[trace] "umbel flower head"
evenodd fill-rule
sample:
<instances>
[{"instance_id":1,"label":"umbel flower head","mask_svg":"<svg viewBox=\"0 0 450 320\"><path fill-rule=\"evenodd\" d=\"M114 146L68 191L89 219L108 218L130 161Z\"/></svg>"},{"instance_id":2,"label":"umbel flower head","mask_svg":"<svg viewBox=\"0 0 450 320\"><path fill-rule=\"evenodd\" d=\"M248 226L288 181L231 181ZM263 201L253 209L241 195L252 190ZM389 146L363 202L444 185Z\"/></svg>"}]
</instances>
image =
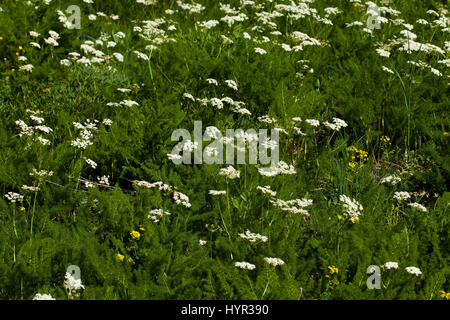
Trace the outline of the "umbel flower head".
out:
<instances>
[{"instance_id":1,"label":"umbel flower head","mask_svg":"<svg viewBox=\"0 0 450 320\"><path fill-rule=\"evenodd\" d=\"M243 269L252 270L256 268L257 267L253 264L246 262L237 262L236 261L235 266Z\"/></svg>"},{"instance_id":2,"label":"umbel flower head","mask_svg":"<svg viewBox=\"0 0 450 320\"><path fill-rule=\"evenodd\" d=\"M73 298L73 296L79 297L79 292L77 292L77 291L85 288L81 281L81 279L77 279L72 276L69 272L66 272L65 276L64 287L66 290L68 294L69 298Z\"/></svg>"},{"instance_id":3,"label":"umbel flower head","mask_svg":"<svg viewBox=\"0 0 450 320\"><path fill-rule=\"evenodd\" d=\"M278 258L265 257L264 260L269 264L273 266L279 266L284 265L284 261Z\"/></svg>"},{"instance_id":4,"label":"umbel flower head","mask_svg":"<svg viewBox=\"0 0 450 320\"><path fill-rule=\"evenodd\" d=\"M230 166L226 168L222 168L219 172L219 175L225 176L229 179L233 179L241 177L240 176L240 171L236 170L233 166L230 165Z\"/></svg>"},{"instance_id":5,"label":"umbel flower head","mask_svg":"<svg viewBox=\"0 0 450 320\"><path fill-rule=\"evenodd\" d=\"M397 269L398 267L398 263L396 262L386 262L382 267L386 269Z\"/></svg>"},{"instance_id":6,"label":"umbel flower head","mask_svg":"<svg viewBox=\"0 0 450 320\"><path fill-rule=\"evenodd\" d=\"M38 293L34 296L33 300L55 300L55 298L54 298L49 294L42 294Z\"/></svg>"},{"instance_id":7,"label":"umbel flower head","mask_svg":"<svg viewBox=\"0 0 450 320\"><path fill-rule=\"evenodd\" d=\"M361 212L363 209L362 205L358 203L355 199L351 200L348 196L344 195L340 195L339 198L340 202L342 202L342 204L346 212L344 213L350 218L353 223L357 222L359 220L359 216Z\"/></svg>"},{"instance_id":8,"label":"umbel flower head","mask_svg":"<svg viewBox=\"0 0 450 320\"><path fill-rule=\"evenodd\" d=\"M410 267L406 267L405 269L408 273L418 276L423 273L421 271L419 268L412 266L408 266Z\"/></svg>"}]
</instances>

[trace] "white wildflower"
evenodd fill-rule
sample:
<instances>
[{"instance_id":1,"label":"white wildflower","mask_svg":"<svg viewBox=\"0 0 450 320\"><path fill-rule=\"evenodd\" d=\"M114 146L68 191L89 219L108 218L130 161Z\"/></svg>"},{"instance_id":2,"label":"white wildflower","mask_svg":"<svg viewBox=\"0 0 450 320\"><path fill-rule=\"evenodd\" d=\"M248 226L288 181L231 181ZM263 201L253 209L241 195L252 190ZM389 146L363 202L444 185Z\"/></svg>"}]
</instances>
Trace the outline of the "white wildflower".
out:
<instances>
[{"instance_id":1,"label":"white wildflower","mask_svg":"<svg viewBox=\"0 0 450 320\"><path fill-rule=\"evenodd\" d=\"M412 266L410 266L405 268L408 273L418 276L423 273L421 271L419 268Z\"/></svg>"},{"instance_id":2,"label":"white wildflower","mask_svg":"<svg viewBox=\"0 0 450 320\"><path fill-rule=\"evenodd\" d=\"M408 192L404 191L399 191L401 192L395 192L393 198L399 201L405 200L411 198L410 194Z\"/></svg>"},{"instance_id":3,"label":"white wildflower","mask_svg":"<svg viewBox=\"0 0 450 320\"><path fill-rule=\"evenodd\" d=\"M37 293L32 300L55 300L55 298L54 298L49 294L43 294Z\"/></svg>"},{"instance_id":4,"label":"white wildflower","mask_svg":"<svg viewBox=\"0 0 450 320\"><path fill-rule=\"evenodd\" d=\"M428 211L427 208L422 205L418 203L414 202L415 203L409 203L408 205L415 208L420 210L424 212L427 212Z\"/></svg>"},{"instance_id":5,"label":"white wildflower","mask_svg":"<svg viewBox=\"0 0 450 320\"><path fill-rule=\"evenodd\" d=\"M269 264L273 266L280 266L285 264L286 263L282 260L278 258L265 257L264 260Z\"/></svg>"},{"instance_id":6,"label":"white wildflower","mask_svg":"<svg viewBox=\"0 0 450 320\"><path fill-rule=\"evenodd\" d=\"M255 48L255 52L262 55L267 54L267 51L263 50L265 49L259 48Z\"/></svg>"},{"instance_id":7,"label":"white wildflower","mask_svg":"<svg viewBox=\"0 0 450 320\"><path fill-rule=\"evenodd\" d=\"M272 191L270 186L266 186L262 187L261 186L257 186L257 189L261 191L265 194L270 194L272 196L276 196L277 192L276 191Z\"/></svg>"},{"instance_id":8,"label":"white wildflower","mask_svg":"<svg viewBox=\"0 0 450 320\"><path fill-rule=\"evenodd\" d=\"M398 267L398 263L396 262L386 262L382 267L386 269L397 269Z\"/></svg>"},{"instance_id":9,"label":"white wildflower","mask_svg":"<svg viewBox=\"0 0 450 320\"><path fill-rule=\"evenodd\" d=\"M354 199L353 200L348 197L349 196L344 195L340 195L339 198L340 202L343 202L343 206L345 210L345 214L350 218L352 222L355 222L359 220L359 217L363 208L361 204L359 203Z\"/></svg>"},{"instance_id":10,"label":"white wildflower","mask_svg":"<svg viewBox=\"0 0 450 320\"><path fill-rule=\"evenodd\" d=\"M263 242L267 242L268 238L265 236L255 233L253 233L248 230L244 233L239 233L238 235L242 238L247 240L251 242L255 242L259 241Z\"/></svg>"},{"instance_id":11,"label":"white wildflower","mask_svg":"<svg viewBox=\"0 0 450 320\"><path fill-rule=\"evenodd\" d=\"M224 168L220 169L219 174L219 175L224 176L225 176L229 179L233 179L241 177L240 176L240 171L237 170L232 166L231 165L226 168Z\"/></svg>"},{"instance_id":12,"label":"white wildflower","mask_svg":"<svg viewBox=\"0 0 450 320\"><path fill-rule=\"evenodd\" d=\"M24 198L23 196L17 193L13 192L7 192L9 193L5 194L5 198L11 202L11 203L22 202Z\"/></svg>"},{"instance_id":13,"label":"white wildflower","mask_svg":"<svg viewBox=\"0 0 450 320\"><path fill-rule=\"evenodd\" d=\"M253 264L251 264L247 262L236 262L235 265L237 267L244 269L252 270L256 268L257 267Z\"/></svg>"}]
</instances>

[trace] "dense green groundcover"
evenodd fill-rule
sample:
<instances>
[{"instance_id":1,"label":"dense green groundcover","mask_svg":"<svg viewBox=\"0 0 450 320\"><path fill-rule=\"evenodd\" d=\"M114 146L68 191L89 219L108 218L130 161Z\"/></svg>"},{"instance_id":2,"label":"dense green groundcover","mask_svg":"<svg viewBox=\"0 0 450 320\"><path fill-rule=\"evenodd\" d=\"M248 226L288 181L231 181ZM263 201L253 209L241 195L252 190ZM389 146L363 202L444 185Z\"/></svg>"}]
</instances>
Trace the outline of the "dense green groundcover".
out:
<instances>
[{"instance_id":1,"label":"dense green groundcover","mask_svg":"<svg viewBox=\"0 0 450 320\"><path fill-rule=\"evenodd\" d=\"M9 0L0 2L0 299L33 299L37 293L63 299L450 299L449 236L449 73L450 27L446 1L422 0L377 1L379 16L371 1L286 1L229 1L229 7L216 1L198 0L199 5L181 1L89 0ZM193 132L194 120L219 129L280 128L280 158L293 170L269 177L258 172L264 165L233 164L240 174L236 179L218 174L225 164L174 164L167 155L177 143L170 139L174 129L183 128ZM68 292L63 284L68 266L79 266L83 288ZM80 7L81 28L69 29L63 18L69 5ZM380 266L381 289L368 289L368 266ZM343 119L348 126L332 129L333 118ZM266 257L279 258L285 263L274 267ZM411 198L400 200L398 192L407 192ZM368 27L374 17L381 29ZM241 236L249 229L255 241ZM209 195L209 190L226 191L221 195ZM234 265L246 261L251 270ZM350 214L344 203L355 206ZM277 121L264 123L265 115Z\"/></svg>"}]
</instances>

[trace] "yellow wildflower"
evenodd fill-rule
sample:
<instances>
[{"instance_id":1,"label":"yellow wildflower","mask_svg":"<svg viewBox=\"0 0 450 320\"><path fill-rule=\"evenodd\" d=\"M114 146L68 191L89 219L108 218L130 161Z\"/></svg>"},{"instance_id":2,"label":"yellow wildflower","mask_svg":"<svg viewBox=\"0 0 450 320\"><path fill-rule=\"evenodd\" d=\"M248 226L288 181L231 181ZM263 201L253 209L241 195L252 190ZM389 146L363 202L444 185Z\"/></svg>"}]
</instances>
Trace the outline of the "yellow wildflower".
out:
<instances>
[{"instance_id":1,"label":"yellow wildflower","mask_svg":"<svg viewBox=\"0 0 450 320\"><path fill-rule=\"evenodd\" d=\"M140 233L138 231L132 230L134 231L130 232L131 237L134 239L139 240L140 238Z\"/></svg>"},{"instance_id":2,"label":"yellow wildflower","mask_svg":"<svg viewBox=\"0 0 450 320\"><path fill-rule=\"evenodd\" d=\"M21 206L23 207L20 207L20 211L25 211L26 210L25 207Z\"/></svg>"},{"instance_id":3,"label":"yellow wildflower","mask_svg":"<svg viewBox=\"0 0 450 320\"><path fill-rule=\"evenodd\" d=\"M331 274L338 273L338 268L333 265L334 266L328 266L329 270L330 268Z\"/></svg>"},{"instance_id":4,"label":"yellow wildflower","mask_svg":"<svg viewBox=\"0 0 450 320\"><path fill-rule=\"evenodd\" d=\"M124 260L124 255L123 255L119 253L118 253L116 257L117 260L121 262Z\"/></svg>"},{"instance_id":5,"label":"yellow wildflower","mask_svg":"<svg viewBox=\"0 0 450 320\"><path fill-rule=\"evenodd\" d=\"M355 167L355 163L351 162L348 163L349 167L353 169Z\"/></svg>"}]
</instances>

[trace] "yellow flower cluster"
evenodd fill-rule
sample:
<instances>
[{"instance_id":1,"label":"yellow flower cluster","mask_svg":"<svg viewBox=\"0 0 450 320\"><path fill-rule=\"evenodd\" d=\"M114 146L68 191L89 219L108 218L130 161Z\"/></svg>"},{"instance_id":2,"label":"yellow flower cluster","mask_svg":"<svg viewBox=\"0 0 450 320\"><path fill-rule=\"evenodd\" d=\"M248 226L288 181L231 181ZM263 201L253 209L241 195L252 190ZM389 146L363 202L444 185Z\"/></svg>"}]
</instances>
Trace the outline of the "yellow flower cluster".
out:
<instances>
[{"instance_id":1,"label":"yellow flower cluster","mask_svg":"<svg viewBox=\"0 0 450 320\"><path fill-rule=\"evenodd\" d=\"M386 136L383 136L380 138L382 142L388 145L391 145L390 138Z\"/></svg>"},{"instance_id":2,"label":"yellow flower cluster","mask_svg":"<svg viewBox=\"0 0 450 320\"><path fill-rule=\"evenodd\" d=\"M116 256L117 261L122 262L124 261L125 256L119 253ZM133 264L135 263L133 259L130 257L127 259L128 263Z\"/></svg>"},{"instance_id":3,"label":"yellow flower cluster","mask_svg":"<svg viewBox=\"0 0 450 320\"><path fill-rule=\"evenodd\" d=\"M444 299L450 300L450 292L447 292L447 293L443 290L441 290L441 297Z\"/></svg>"},{"instance_id":4,"label":"yellow flower cluster","mask_svg":"<svg viewBox=\"0 0 450 320\"><path fill-rule=\"evenodd\" d=\"M131 237L136 240L139 240L141 235L139 235L141 234L137 231L134 230L130 232Z\"/></svg>"},{"instance_id":5,"label":"yellow flower cluster","mask_svg":"<svg viewBox=\"0 0 450 320\"><path fill-rule=\"evenodd\" d=\"M364 151L365 150L360 150L353 146L349 148L349 151L354 152L354 155L352 155L352 159L358 159L363 161L367 161L368 159L368 152Z\"/></svg>"},{"instance_id":6,"label":"yellow flower cluster","mask_svg":"<svg viewBox=\"0 0 450 320\"><path fill-rule=\"evenodd\" d=\"M328 266L328 269L330 269L331 274L338 273L338 268L333 265L332 266Z\"/></svg>"},{"instance_id":7,"label":"yellow flower cluster","mask_svg":"<svg viewBox=\"0 0 450 320\"><path fill-rule=\"evenodd\" d=\"M330 269L330 274L328 274L325 275L325 277L329 279L329 285L331 286L335 286L339 285L339 281L336 276L330 276L331 273L331 275L337 275L339 270L338 269L338 268L333 265L332 266L328 266L329 271Z\"/></svg>"}]
</instances>

